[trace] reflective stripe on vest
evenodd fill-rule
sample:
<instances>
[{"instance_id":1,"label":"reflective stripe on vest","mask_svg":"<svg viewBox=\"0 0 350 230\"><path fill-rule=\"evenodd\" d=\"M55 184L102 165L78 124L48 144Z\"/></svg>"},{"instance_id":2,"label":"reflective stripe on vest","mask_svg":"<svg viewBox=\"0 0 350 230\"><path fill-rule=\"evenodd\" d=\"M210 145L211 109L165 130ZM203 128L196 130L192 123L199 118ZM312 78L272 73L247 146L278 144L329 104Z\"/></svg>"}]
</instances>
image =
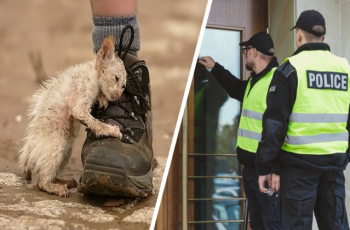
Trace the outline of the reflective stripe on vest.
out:
<instances>
[{"instance_id":1,"label":"reflective stripe on vest","mask_svg":"<svg viewBox=\"0 0 350 230\"><path fill-rule=\"evenodd\" d=\"M255 140L260 141L261 141L261 137L262 137L261 133L259 133L247 130L242 129L238 129L238 134L239 136Z\"/></svg>"},{"instance_id":2,"label":"reflective stripe on vest","mask_svg":"<svg viewBox=\"0 0 350 230\"><path fill-rule=\"evenodd\" d=\"M317 143L329 142L338 141L348 141L348 134L347 132L345 133L323 134L320 134L312 136L286 136L285 141L287 143L295 145L301 145Z\"/></svg>"},{"instance_id":3,"label":"reflective stripe on vest","mask_svg":"<svg viewBox=\"0 0 350 230\"><path fill-rule=\"evenodd\" d=\"M346 123L348 118L348 114L306 114L296 113L292 113L292 114L290 117L290 121L294 122L311 123Z\"/></svg>"},{"instance_id":4,"label":"reflective stripe on vest","mask_svg":"<svg viewBox=\"0 0 350 230\"><path fill-rule=\"evenodd\" d=\"M345 153L348 147L348 141L349 135L346 126L348 118L349 105L350 101L349 80L350 67L346 59L337 57L328 51L304 51L288 59L297 72L298 80L296 99L290 118L287 134L282 149L289 152L300 154L322 155L338 153Z\"/></svg>"},{"instance_id":5,"label":"reflective stripe on vest","mask_svg":"<svg viewBox=\"0 0 350 230\"><path fill-rule=\"evenodd\" d=\"M256 153L258 146L259 141L261 141L262 125L262 116L266 108L266 98L267 94L273 74L276 68L272 68L271 71L264 76L259 79L251 89L251 78L250 78L246 88L244 97L243 101L241 117L238 132L237 143L237 147L241 147L240 148L250 152Z\"/></svg>"},{"instance_id":6,"label":"reflective stripe on vest","mask_svg":"<svg viewBox=\"0 0 350 230\"><path fill-rule=\"evenodd\" d=\"M262 120L263 113L257 112L251 110L245 109L243 109L242 112L241 116L242 116L258 120L259 120L263 121Z\"/></svg>"}]
</instances>

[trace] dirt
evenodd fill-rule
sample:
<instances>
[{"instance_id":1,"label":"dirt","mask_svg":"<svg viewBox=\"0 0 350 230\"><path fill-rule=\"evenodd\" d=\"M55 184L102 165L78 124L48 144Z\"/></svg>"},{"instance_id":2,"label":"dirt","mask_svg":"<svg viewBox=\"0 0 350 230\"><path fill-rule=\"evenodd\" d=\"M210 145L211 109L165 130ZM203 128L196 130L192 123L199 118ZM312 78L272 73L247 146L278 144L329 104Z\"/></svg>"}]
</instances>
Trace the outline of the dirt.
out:
<instances>
[{"instance_id":1,"label":"dirt","mask_svg":"<svg viewBox=\"0 0 350 230\"><path fill-rule=\"evenodd\" d=\"M69 198L59 198L40 191L33 185L24 184L18 176L19 172L17 165L18 153L22 146L22 142L28 122L27 112L31 96L38 86L35 72L29 60L29 52L42 56L45 73L51 75L64 68L90 59L93 55L91 36L92 25L90 5L88 1L78 0L55 0L51 1L41 0L1 0L0 6L0 143L0 229L45 229L50 226L54 229L148 229L150 218L139 223L132 223L140 219L132 216L143 214L149 217L154 209L161 178L170 146L199 33L207 1L197 0L190 1L182 0L175 1L169 0L158 1L154 0L139 1L138 10L138 18L141 30L141 50L138 56L145 60L150 72L152 91L152 104L154 139L153 145L156 158L163 162L158 168L157 177L157 185L153 195L144 199L131 199L116 203L121 207L109 207L102 205L111 199L106 197L88 197L73 191ZM78 181L82 167L80 157L81 147L86 134L82 128L74 147L72 156L68 164L60 176L64 178L74 177ZM12 179L16 183L9 183Z\"/></svg>"}]
</instances>

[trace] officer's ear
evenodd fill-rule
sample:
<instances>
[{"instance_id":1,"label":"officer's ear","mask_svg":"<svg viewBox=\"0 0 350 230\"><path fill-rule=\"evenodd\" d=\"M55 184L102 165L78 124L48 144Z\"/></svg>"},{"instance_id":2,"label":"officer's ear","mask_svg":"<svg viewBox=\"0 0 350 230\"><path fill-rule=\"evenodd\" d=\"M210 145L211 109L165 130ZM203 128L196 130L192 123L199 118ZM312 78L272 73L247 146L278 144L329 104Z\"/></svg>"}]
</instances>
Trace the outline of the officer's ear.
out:
<instances>
[{"instance_id":1,"label":"officer's ear","mask_svg":"<svg viewBox=\"0 0 350 230\"><path fill-rule=\"evenodd\" d=\"M258 50L255 48L253 48L253 56L255 59L258 55Z\"/></svg>"},{"instance_id":2,"label":"officer's ear","mask_svg":"<svg viewBox=\"0 0 350 230\"><path fill-rule=\"evenodd\" d=\"M303 37L302 31L301 30L297 28L296 31L296 44L298 48L302 45Z\"/></svg>"},{"instance_id":3,"label":"officer's ear","mask_svg":"<svg viewBox=\"0 0 350 230\"><path fill-rule=\"evenodd\" d=\"M302 34L301 30L298 29L296 34L296 38L298 42L301 42L302 40Z\"/></svg>"},{"instance_id":4,"label":"officer's ear","mask_svg":"<svg viewBox=\"0 0 350 230\"><path fill-rule=\"evenodd\" d=\"M322 34L322 38L321 42L324 42L325 38L324 34L323 36Z\"/></svg>"}]
</instances>

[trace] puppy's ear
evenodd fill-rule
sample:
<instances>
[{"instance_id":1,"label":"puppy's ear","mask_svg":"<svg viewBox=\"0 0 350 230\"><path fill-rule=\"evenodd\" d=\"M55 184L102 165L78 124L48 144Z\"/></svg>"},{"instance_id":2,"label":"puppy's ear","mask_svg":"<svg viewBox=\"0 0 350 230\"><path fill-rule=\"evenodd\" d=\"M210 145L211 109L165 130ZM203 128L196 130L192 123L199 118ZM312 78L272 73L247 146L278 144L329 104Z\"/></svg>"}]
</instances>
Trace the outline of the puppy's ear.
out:
<instances>
[{"instance_id":1,"label":"puppy's ear","mask_svg":"<svg viewBox=\"0 0 350 230\"><path fill-rule=\"evenodd\" d=\"M113 36L109 36L104 39L104 40L99 51L98 50L96 64L97 69L101 69L100 68L103 62L113 59L111 58L114 58L115 44L115 40Z\"/></svg>"},{"instance_id":2,"label":"puppy's ear","mask_svg":"<svg viewBox=\"0 0 350 230\"><path fill-rule=\"evenodd\" d=\"M114 57L115 44L115 40L113 36L109 36L105 38L101 47L101 57L103 60L112 59L110 58Z\"/></svg>"}]
</instances>

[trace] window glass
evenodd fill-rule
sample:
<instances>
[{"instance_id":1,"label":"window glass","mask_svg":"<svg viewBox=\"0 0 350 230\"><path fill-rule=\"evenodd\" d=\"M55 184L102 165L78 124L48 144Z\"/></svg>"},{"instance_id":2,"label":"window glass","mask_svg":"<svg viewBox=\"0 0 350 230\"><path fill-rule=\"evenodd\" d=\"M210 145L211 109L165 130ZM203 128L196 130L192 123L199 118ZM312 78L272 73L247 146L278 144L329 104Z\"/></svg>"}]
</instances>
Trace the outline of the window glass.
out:
<instances>
[{"instance_id":1,"label":"window glass","mask_svg":"<svg viewBox=\"0 0 350 230\"><path fill-rule=\"evenodd\" d=\"M204 68L201 64L197 63L194 78L194 154L189 154L190 157L194 157L194 179L194 198L211 198L206 200L195 200L194 221L233 220L241 219L240 212L240 202L231 198L242 197L239 178L239 166L236 154L237 131L239 122L240 104L237 100L228 97L227 93L218 83L213 75L211 74L209 69ZM240 78L241 66L239 41L240 43L240 31L206 28L200 51L200 56L211 56L214 60L222 65L238 78ZM195 229L239 229L240 224L235 223L220 222L216 223L195 224ZM211 176L215 178L200 178L202 177Z\"/></svg>"}]
</instances>

